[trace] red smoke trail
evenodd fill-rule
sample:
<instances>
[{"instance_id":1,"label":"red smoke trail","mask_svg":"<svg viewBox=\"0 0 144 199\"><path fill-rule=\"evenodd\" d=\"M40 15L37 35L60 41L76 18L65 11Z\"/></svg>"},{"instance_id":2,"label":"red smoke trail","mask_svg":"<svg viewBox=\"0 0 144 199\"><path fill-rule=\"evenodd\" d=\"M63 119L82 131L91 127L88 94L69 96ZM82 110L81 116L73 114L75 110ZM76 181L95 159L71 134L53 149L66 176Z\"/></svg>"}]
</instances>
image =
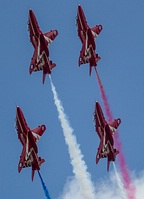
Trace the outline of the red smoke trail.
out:
<instances>
[{"instance_id":1,"label":"red smoke trail","mask_svg":"<svg viewBox=\"0 0 144 199\"><path fill-rule=\"evenodd\" d=\"M133 199L137 198L135 196L135 188L133 184L132 183L129 171L127 167L126 162L124 156L122 152L122 144L119 139L119 134L120 133L116 132L115 137L115 141L116 147L120 152L118 156L118 161L120 169L120 170L122 177L124 186L127 192L128 199ZM102 99L103 100L104 106L106 113L109 122L113 120L113 116L109 106L107 97L105 93L105 91L99 76L97 70L96 71L96 75L97 77L100 90Z\"/></svg>"}]
</instances>

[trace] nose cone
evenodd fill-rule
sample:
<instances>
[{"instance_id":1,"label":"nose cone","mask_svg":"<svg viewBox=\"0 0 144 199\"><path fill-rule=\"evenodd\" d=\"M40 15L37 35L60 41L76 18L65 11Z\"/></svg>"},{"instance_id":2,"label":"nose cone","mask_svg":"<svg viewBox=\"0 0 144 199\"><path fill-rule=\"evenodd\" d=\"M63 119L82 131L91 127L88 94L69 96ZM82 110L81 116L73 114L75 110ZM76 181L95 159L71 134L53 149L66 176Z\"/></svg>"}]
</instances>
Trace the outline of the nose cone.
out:
<instances>
[{"instance_id":1,"label":"nose cone","mask_svg":"<svg viewBox=\"0 0 144 199\"><path fill-rule=\"evenodd\" d=\"M19 106L16 107L16 112L17 114L21 114L22 111L21 110Z\"/></svg>"},{"instance_id":2,"label":"nose cone","mask_svg":"<svg viewBox=\"0 0 144 199\"><path fill-rule=\"evenodd\" d=\"M98 112L101 108L100 105L96 100L95 107L95 112L97 110Z\"/></svg>"},{"instance_id":3,"label":"nose cone","mask_svg":"<svg viewBox=\"0 0 144 199\"><path fill-rule=\"evenodd\" d=\"M30 7L29 12L29 16L32 16L30 17L34 16L35 18L35 15L32 9Z\"/></svg>"},{"instance_id":4,"label":"nose cone","mask_svg":"<svg viewBox=\"0 0 144 199\"><path fill-rule=\"evenodd\" d=\"M30 23L34 24L32 25L37 24L36 16L35 15L33 11L31 10L33 9L29 9L29 12L28 23L32 22Z\"/></svg>"},{"instance_id":5,"label":"nose cone","mask_svg":"<svg viewBox=\"0 0 144 199\"><path fill-rule=\"evenodd\" d=\"M83 12L83 10L80 4L78 6L78 11L79 13Z\"/></svg>"},{"instance_id":6,"label":"nose cone","mask_svg":"<svg viewBox=\"0 0 144 199\"><path fill-rule=\"evenodd\" d=\"M32 9L29 9L29 16L31 19L33 15L34 17L34 11L33 13Z\"/></svg>"}]
</instances>

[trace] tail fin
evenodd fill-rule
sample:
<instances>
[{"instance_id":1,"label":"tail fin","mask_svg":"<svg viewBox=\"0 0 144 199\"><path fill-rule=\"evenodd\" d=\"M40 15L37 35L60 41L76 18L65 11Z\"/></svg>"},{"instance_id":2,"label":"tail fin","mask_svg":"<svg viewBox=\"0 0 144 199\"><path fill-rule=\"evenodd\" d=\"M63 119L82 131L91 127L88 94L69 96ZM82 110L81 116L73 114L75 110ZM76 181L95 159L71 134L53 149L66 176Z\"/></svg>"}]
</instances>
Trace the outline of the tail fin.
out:
<instances>
[{"instance_id":1,"label":"tail fin","mask_svg":"<svg viewBox=\"0 0 144 199\"><path fill-rule=\"evenodd\" d=\"M89 74L91 77L92 70L92 66L89 66Z\"/></svg>"},{"instance_id":2,"label":"tail fin","mask_svg":"<svg viewBox=\"0 0 144 199\"><path fill-rule=\"evenodd\" d=\"M100 158L99 150L96 155L96 163L97 165L99 161L101 157Z\"/></svg>"},{"instance_id":3,"label":"tail fin","mask_svg":"<svg viewBox=\"0 0 144 199\"><path fill-rule=\"evenodd\" d=\"M32 166L32 182L34 178L35 171Z\"/></svg>"},{"instance_id":4,"label":"tail fin","mask_svg":"<svg viewBox=\"0 0 144 199\"><path fill-rule=\"evenodd\" d=\"M44 74L44 69L43 72L43 81L42 79L43 83L44 84L46 76L45 72Z\"/></svg>"},{"instance_id":5,"label":"tail fin","mask_svg":"<svg viewBox=\"0 0 144 199\"><path fill-rule=\"evenodd\" d=\"M40 157L38 159L38 163L37 168L34 168L32 165L32 180L33 182L35 171L36 170L38 170L39 172L41 164L42 164L46 161Z\"/></svg>"},{"instance_id":6,"label":"tail fin","mask_svg":"<svg viewBox=\"0 0 144 199\"><path fill-rule=\"evenodd\" d=\"M108 157L107 159L107 171L109 171L110 163L110 161Z\"/></svg>"},{"instance_id":7,"label":"tail fin","mask_svg":"<svg viewBox=\"0 0 144 199\"><path fill-rule=\"evenodd\" d=\"M51 70L55 67L56 67L56 64L51 61L50 61L46 59L45 63L46 61L47 63L46 67L43 67L43 85L45 80L46 74L51 74Z\"/></svg>"}]
</instances>

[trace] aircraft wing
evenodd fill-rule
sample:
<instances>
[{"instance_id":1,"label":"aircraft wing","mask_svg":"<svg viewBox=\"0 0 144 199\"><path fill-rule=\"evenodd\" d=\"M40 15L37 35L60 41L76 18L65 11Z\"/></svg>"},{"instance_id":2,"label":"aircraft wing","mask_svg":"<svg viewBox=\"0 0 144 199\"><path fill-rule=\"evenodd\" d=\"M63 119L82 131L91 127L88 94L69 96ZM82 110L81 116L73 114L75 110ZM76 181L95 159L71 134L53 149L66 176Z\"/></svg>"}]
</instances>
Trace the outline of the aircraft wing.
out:
<instances>
[{"instance_id":1,"label":"aircraft wing","mask_svg":"<svg viewBox=\"0 0 144 199\"><path fill-rule=\"evenodd\" d=\"M77 18L77 22L78 32L78 36L79 36L81 41L83 41L84 40L87 28L89 28L89 27L86 20L82 7L79 5L78 4Z\"/></svg>"},{"instance_id":2,"label":"aircraft wing","mask_svg":"<svg viewBox=\"0 0 144 199\"><path fill-rule=\"evenodd\" d=\"M35 16L34 12L30 9L29 11L28 24L28 28L30 35L30 40L34 47L37 45L37 41L38 41L39 34L43 33L42 32L39 27L38 24L38 23Z\"/></svg>"},{"instance_id":3,"label":"aircraft wing","mask_svg":"<svg viewBox=\"0 0 144 199\"><path fill-rule=\"evenodd\" d=\"M34 138L35 142L37 142L40 138L46 129L46 126L44 125L40 125L42 126L39 126L36 128L32 130L32 134Z\"/></svg>"},{"instance_id":4,"label":"aircraft wing","mask_svg":"<svg viewBox=\"0 0 144 199\"><path fill-rule=\"evenodd\" d=\"M18 165L18 172L21 172L22 168L24 168L25 162L26 146L25 144L23 147L23 148L20 158Z\"/></svg>"},{"instance_id":5,"label":"aircraft wing","mask_svg":"<svg viewBox=\"0 0 144 199\"><path fill-rule=\"evenodd\" d=\"M101 108L98 102L95 103L95 108L94 117L96 126L96 130L100 138L100 140L103 136L104 132L104 128L107 123L105 119Z\"/></svg>"},{"instance_id":6,"label":"aircraft wing","mask_svg":"<svg viewBox=\"0 0 144 199\"><path fill-rule=\"evenodd\" d=\"M18 138L19 138L22 144L24 144L26 136L26 131L27 133L30 129L27 124L23 113L21 109L19 109L21 108L17 106L16 113L16 129L18 134Z\"/></svg>"},{"instance_id":7,"label":"aircraft wing","mask_svg":"<svg viewBox=\"0 0 144 199\"><path fill-rule=\"evenodd\" d=\"M98 34L99 35L103 28L102 25L97 25L93 27L92 26L91 30L94 38L97 38Z\"/></svg>"},{"instance_id":8,"label":"aircraft wing","mask_svg":"<svg viewBox=\"0 0 144 199\"><path fill-rule=\"evenodd\" d=\"M44 32L44 37L47 43L47 45L50 45L57 36L58 35L58 31L56 30L50 30L49 32L45 33Z\"/></svg>"}]
</instances>

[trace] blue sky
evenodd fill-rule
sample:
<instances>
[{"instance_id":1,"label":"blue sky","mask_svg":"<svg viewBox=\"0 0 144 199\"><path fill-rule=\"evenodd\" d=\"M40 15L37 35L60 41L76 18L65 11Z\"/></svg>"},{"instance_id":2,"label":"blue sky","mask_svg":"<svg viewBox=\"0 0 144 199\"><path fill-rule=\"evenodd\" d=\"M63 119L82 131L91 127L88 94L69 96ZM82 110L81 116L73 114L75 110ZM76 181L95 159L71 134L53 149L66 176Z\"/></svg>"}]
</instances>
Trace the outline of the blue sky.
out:
<instances>
[{"instance_id":1,"label":"blue sky","mask_svg":"<svg viewBox=\"0 0 144 199\"><path fill-rule=\"evenodd\" d=\"M55 106L48 76L43 86L42 81L42 71L29 75L29 66L33 51L33 47L29 40L29 35L27 29L28 11L31 7L36 16L40 27L44 33L52 29L58 29L59 35L49 48L50 52L50 57L58 66L54 68L51 76L56 89L75 134L85 161L94 184L98 185L102 181L107 181L113 172L113 167L111 164L111 173L106 173L106 160L101 160L97 166L95 163L95 156L99 142L99 138L95 132L93 121L93 112L96 99L102 105L101 98L94 70L90 78L88 65L82 65L79 69L78 64L79 52L81 48L81 43L78 37L75 19L77 12L77 6L80 3L85 13L89 26L93 26L97 24L102 24L103 29L96 41L97 48L97 52L101 57L97 69L104 86L114 118L120 117L122 122L119 128L120 138L124 155L129 169L132 174L138 178L139 174L143 172L144 162L143 152L144 148L144 133L143 129L144 111L144 80L143 76L144 72L144 61L143 57L144 47L144 25L142 20L144 17L144 2L140 0L136 2L132 0L110 1L99 0L95 1L65 1L67 0L55 1L38 0L20 1L16 0L13 4L10 0L1 3L0 12L0 20L1 30L0 34L1 58L0 88L1 92L0 102L1 106L0 117L1 121L0 125L1 133L0 145L1 155L0 184L0 198L44 198L44 195L37 172L33 183L31 180L31 168L25 169L18 175L17 167L22 148L21 144L18 140L14 125L16 110L16 105L20 106L23 111L27 121L31 129L41 124L45 124L47 128L38 144L39 148L39 155L47 161L41 167L41 173L48 189L52 199L56 199L62 194L67 180L73 176L72 167L70 163L70 159L58 117L57 111Z\"/></svg>"}]
</instances>

